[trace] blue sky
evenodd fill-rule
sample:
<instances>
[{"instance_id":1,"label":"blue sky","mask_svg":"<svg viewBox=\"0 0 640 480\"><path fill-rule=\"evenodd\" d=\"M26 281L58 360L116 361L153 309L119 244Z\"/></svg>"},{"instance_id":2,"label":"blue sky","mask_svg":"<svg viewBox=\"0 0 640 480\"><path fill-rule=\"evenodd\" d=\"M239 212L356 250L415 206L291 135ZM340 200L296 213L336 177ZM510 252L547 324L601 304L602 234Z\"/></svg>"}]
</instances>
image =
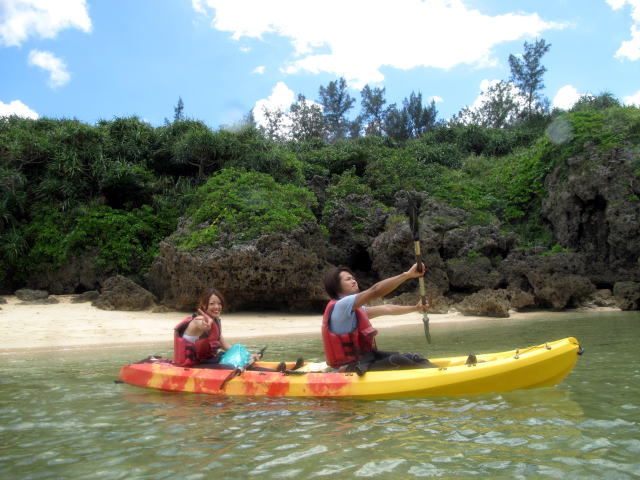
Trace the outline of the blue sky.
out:
<instances>
[{"instance_id":1,"label":"blue sky","mask_svg":"<svg viewBox=\"0 0 640 480\"><path fill-rule=\"evenodd\" d=\"M508 55L522 53L524 42L544 38L552 47L541 61L546 68L544 93L554 105L567 109L582 95L610 92L625 104L640 105L640 0L167 0L0 0L0 116L14 114L31 117L76 118L91 125L102 119L135 115L157 127L172 117L179 96L183 99L185 116L203 121L213 128L237 123L254 108L259 119L262 107L286 109L299 93L317 101L319 87L344 76L357 103L352 113L359 111L360 91L365 84L386 88L387 103L399 103L413 91L422 93L425 102L435 99L439 119L445 120L476 101L489 82L509 79Z\"/></svg>"}]
</instances>

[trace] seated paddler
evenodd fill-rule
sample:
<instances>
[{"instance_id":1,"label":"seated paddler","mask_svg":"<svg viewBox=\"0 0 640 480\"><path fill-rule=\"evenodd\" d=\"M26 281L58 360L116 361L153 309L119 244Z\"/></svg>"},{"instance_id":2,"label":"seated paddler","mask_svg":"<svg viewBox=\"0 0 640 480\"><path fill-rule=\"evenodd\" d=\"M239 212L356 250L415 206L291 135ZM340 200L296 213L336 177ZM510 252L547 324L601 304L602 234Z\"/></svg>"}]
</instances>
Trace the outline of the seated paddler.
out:
<instances>
[{"instance_id":1,"label":"seated paddler","mask_svg":"<svg viewBox=\"0 0 640 480\"><path fill-rule=\"evenodd\" d=\"M209 288L204 290L199 298L197 312L181 321L174 329L174 356L173 361L175 365L187 367L206 364L211 366L219 364L222 352L228 350L232 347L225 340L222 334L222 327L220 317L224 307L224 297L221 292L214 288ZM219 368L225 368L222 364Z\"/></svg>"},{"instance_id":2,"label":"seated paddler","mask_svg":"<svg viewBox=\"0 0 640 480\"><path fill-rule=\"evenodd\" d=\"M437 367L419 354L382 351L377 348L376 341L377 330L370 324L370 319L384 315L399 315L428 309L429 303L424 304L420 301L415 305L400 305L386 304L366 307L365 305L392 292L407 280L420 277L425 273L424 265L414 264L410 269L396 276L382 280L361 292L354 273L347 267L336 267L326 272L324 279L325 288L331 299L327 305L323 316L322 335L327 364L336 370L361 373L372 370L384 370Z\"/></svg>"},{"instance_id":3,"label":"seated paddler","mask_svg":"<svg viewBox=\"0 0 640 480\"><path fill-rule=\"evenodd\" d=\"M215 288L206 288L199 297L197 312L181 321L174 329L174 353L173 364L178 366L228 370L245 369L260 371L279 371L285 373L289 371L285 362L281 362L276 369L272 369L255 365L256 360L261 357L261 353L252 354L241 344L230 345L225 339L222 333L221 315L225 305L225 299L222 293ZM304 363L303 358L299 358L291 370L301 367Z\"/></svg>"}]
</instances>

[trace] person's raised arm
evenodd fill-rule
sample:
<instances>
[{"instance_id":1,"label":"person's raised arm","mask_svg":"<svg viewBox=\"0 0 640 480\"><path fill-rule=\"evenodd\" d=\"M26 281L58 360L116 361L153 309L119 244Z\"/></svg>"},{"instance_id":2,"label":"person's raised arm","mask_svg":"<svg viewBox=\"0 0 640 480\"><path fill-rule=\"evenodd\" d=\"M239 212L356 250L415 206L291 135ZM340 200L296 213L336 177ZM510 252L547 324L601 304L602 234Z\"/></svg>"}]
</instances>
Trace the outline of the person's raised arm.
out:
<instances>
[{"instance_id":1,"label":"person's raised arm","mask_svg":"<svg viewBox=\"0 0 640 480\"><path fill-rule=\"evenodd\" d=\"M409 270L396 276L385 279L378 282L368 289L357 294L354 304L354 309L367 304L376 299L384 296L390 293L407 280L423 276L426 270L422 264L420 271L418 268L418 264L414 264Z\"/></svg>"},{"instance_id":2,"label":"person's raised arm","mask_svg":"<svg viewBox=\"0 0 640 480\"><path fill-rule=\"evenodd\" d=\"M370 319L373 318L385 315L401 315L409 313L423 311L429 308L430 305L428 299L426 304L422 304L421 300L415 305L396 305L392 304L373 306L367 307L367 315Z\"/></svg>"}]
</instances>

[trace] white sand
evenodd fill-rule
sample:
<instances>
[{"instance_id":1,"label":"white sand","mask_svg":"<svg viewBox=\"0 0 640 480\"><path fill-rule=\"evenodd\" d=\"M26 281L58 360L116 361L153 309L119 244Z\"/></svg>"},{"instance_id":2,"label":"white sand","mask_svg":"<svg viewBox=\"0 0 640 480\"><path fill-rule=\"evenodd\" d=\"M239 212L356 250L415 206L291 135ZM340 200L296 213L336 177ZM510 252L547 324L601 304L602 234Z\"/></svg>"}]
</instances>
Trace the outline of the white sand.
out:
<instances>
[{"instance_id":1,"label":"white sand","mask_svg":"<svg viewBox=\"0 0 640 480\"><path fill-rule=\"evenodd\" d=\"M0 353L33 349L59 350L72 347L80 349L91 346L117 346L142 343L172 343L173 327L188 314L176 311L157 313L149 311L135 312L99 310L88 303L70 303L74 295L52 296L59 300L59 304L27 305L11 295L4 297L8 303L0 305ZM223 332L228 342L240 338L247 338L314 333L320 334L321 314L291 314L246 312L222 314ZM383 329L395 326L421 324L421 313L413 313L405 315L376 317L372 322L376 328ZM470 321L482 321L484 317L470 317L455 313L429 315L431 323ZM509 319L552 315L548 312L514 313Z\"/></svg>"}]
</instances>

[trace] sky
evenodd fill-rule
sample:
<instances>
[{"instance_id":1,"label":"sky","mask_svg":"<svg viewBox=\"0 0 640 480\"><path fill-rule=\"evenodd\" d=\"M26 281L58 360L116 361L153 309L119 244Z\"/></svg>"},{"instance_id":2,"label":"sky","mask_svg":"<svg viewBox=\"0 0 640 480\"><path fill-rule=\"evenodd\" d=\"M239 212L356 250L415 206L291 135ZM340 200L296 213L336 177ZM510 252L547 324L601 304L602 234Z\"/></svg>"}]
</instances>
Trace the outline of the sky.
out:
<instances>
[{"instance_id":1,"label":"sky","mask_svg":"<svg viewBox=\"0 0 640 480\"><path fill-rule=\"evenodd\" d=\"M524 53L524 43L543 39L552 46L541 60L546 69L543 93L554 106L567 109L583 95L609 92L625 104L640 106L640 0L176 0L0 0L0 116L15 114L25 117L74 118L89 124L134 115L156 127L172 119L179 97L184 101L184 116L202 121L214 129L239 124L251 110L260 121L263 107L287 109L299 94L317 102L319 88L342 77L346 79L350 94L356 101L351 116L360 112L360 90L366 85L384 88L387 104L399 104L413 92L421 94L425 105L435 100L439 120L447 120L466 106L476 105L489 84L510 78L508 56Z\"/></svg>"}]
</instances>

